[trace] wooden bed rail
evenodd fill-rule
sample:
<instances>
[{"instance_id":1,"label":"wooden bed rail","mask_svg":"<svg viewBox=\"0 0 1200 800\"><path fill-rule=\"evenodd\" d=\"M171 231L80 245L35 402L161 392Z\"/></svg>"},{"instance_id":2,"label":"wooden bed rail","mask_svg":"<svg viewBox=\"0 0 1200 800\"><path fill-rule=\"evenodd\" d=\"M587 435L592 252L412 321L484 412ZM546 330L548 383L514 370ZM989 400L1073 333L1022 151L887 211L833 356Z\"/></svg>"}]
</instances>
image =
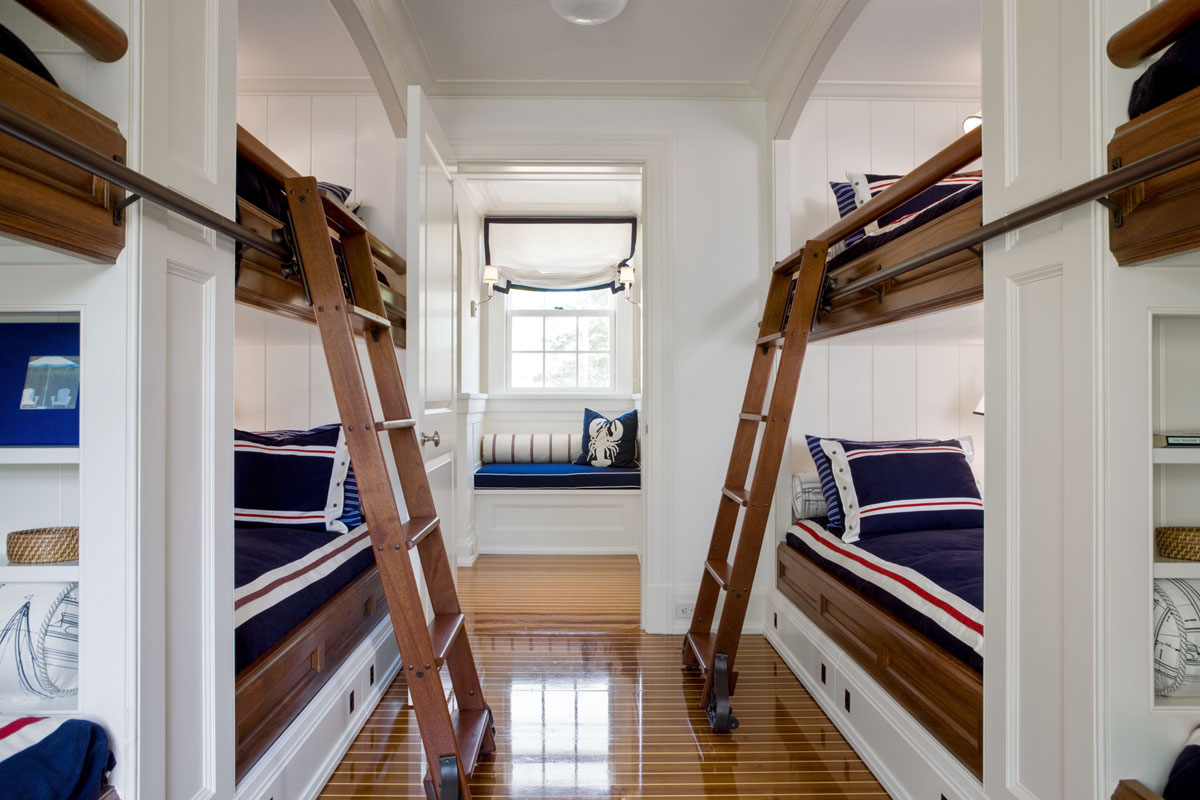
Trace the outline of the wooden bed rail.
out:
<instances>
[{"instance_id":1,"label":"wooden bed rail","mask_svg":"<svg viewBox=\"0 0 1200 800\"><path fill-rule=\"evenodd\" d=\"M291 250L256 233L168 187L149 178L14 109L6 103L0 101L0 131L148 200L281 261L291 261Z\"/></svg>"},{"instance_id":2,"label":"wooden bed rail","mask_svg":"<svg viewBox=\"0 0 1200 800\"><path fill-rule=\"evenodd\" d=\"M1186 29L1200 21L1200 0L1164 0L1135 19L1112 36L1107 43L1107 53L1111 62L1118 67L1131 68L1176 40Z\"/></svg>"},{"instance_id":3,"label":"wooden bed rail","mask_svg":"<svg viewBox=\"0 0 1200 800\"><path fill-rule=\"evenodd\" d=\"M829 245L833 245L933 186L946 177L962 169L980 158L982 154L982 127L979 126L958 138L948 146L898 180L894 184L814 238ZM792 273L799 268L804 248L800 248L775 266L774 271L778 274Z\"/></svg>"},{"instance_id":4,"label":"wooden bed rail","mask_svg":"<svg viewBox=\"0 0 1200 800\"><path fill-rule=\"evenodd\" d=\"M87 53L102 62L116 62L124 56L128 47L128 39L124 30L86 0L16 0L23 6L77 44Z\"/></svg>"}]
</instances>

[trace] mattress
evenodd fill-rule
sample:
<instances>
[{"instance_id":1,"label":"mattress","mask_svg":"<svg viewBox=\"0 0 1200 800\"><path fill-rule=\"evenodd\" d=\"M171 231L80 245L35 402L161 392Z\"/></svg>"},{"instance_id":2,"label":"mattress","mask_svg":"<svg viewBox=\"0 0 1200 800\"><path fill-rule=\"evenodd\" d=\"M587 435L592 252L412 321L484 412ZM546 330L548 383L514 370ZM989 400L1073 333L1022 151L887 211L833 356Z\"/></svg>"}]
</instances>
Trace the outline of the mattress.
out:
<instances>
[{"instance_id":1,"label":"mattress","mask_svg":"<svg viewBox=\"0 0 1200 800\"><path fill-rule=\"evenodd\" d=\"M241 671L269 649L375 562L365 524L345 533L279 528L237 528L235 532L235 648L236 670Z\"/></svg>"},{"instance_id":2,"label":"mattress","mask_svg":"<svg viewBox=\"0 0 1200 800\"><path fill-rule=\"evenodd\" d=\"M487 464L475 472L474 483L476 489L640 489L640 470L636 468L604 467L558 463L519 463L515 464Z\"/></svg>"},{"instance_id":3,"label":"mattress","mask_svg":"<svg viewBox=\"0 0 1200 800\"><path fill-rule=\"evenodd\" d=\"M983 529L919 531L865 536L849 545L815 521L803 520L793 525L787 535L788 544L814 561L819 567L904 621L972 669L983 672Z\"/></svg>"},{"instance_id":4,"label":"mattress","mask_svg":"<svg viewBox=\"0 0 1200 800\"><path fill-rule=\"evenodd\" d=\"M915 216L904 224L880 234L865 236L836 255L829 258L827 268L831 269L847 264L937 218L976 199L982 195L983 185L981 181L950 196Z\"/></svg>"}]
</instances>

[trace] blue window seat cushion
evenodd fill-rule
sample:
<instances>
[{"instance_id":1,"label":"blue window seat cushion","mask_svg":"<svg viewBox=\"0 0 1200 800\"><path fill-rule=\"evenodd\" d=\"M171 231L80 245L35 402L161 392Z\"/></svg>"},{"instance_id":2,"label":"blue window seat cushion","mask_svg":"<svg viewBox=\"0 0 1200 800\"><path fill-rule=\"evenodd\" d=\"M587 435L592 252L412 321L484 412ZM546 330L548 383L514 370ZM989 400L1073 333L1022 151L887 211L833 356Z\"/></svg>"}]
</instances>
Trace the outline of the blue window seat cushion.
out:
<instances>
[{"instance_id":1,"label":"blue window seat cushion","mask_svg":"<svg viewBox=\"0 0 1200 800\"><path fill-rule=\"evenodd\" d=\"M478 489L640 489L640 470L636 468L604 467L558 463L517 463L513 464L488 464L475 471L474 486Z\"/></svg>"}]
</instances>

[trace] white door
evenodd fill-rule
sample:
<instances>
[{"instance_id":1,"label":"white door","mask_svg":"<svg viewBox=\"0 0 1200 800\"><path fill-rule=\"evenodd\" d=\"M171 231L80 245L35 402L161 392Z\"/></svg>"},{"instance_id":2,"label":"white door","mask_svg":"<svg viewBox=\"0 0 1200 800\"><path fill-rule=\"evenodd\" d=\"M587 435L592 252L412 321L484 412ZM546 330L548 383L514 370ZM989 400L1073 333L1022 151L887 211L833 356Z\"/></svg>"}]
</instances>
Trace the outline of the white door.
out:
<instances>
[{"instance_id":1,"label":"white door","mask_svg":"<svg viewBox=\"0 0 1200 800\"><path fill-rule=\"evenodd\" d=\"M454 404L456 389L456 290L457 260L454 170L454 154L420 86L410 86L408 95L406 171L408 328L406 386L420 435L423 439L422 450L448 553L455 553L453 516L454 500L454 458L456 423Z\"/></svg>"}]
</instances>

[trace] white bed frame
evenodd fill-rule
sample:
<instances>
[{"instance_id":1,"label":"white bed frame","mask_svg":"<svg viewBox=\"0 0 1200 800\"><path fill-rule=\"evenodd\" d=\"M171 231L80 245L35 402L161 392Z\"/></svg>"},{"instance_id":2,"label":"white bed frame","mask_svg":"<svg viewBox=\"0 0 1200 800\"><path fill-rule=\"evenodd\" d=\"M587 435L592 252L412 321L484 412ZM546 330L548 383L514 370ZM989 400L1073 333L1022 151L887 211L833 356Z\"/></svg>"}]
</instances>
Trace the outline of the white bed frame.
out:
<instances>
[{"instance_id":1,"label":"white bed frame","mask_svg":"<svg viewBox=\"0 0 1200 800\"><path fill-rule=\"evenodd\" d=\"M641 490L595 489L568 490L558 489L474 489L476 535L480 554L569 554L574 555L639 554L643 523Z\"/></svg>"}]
</instances>

